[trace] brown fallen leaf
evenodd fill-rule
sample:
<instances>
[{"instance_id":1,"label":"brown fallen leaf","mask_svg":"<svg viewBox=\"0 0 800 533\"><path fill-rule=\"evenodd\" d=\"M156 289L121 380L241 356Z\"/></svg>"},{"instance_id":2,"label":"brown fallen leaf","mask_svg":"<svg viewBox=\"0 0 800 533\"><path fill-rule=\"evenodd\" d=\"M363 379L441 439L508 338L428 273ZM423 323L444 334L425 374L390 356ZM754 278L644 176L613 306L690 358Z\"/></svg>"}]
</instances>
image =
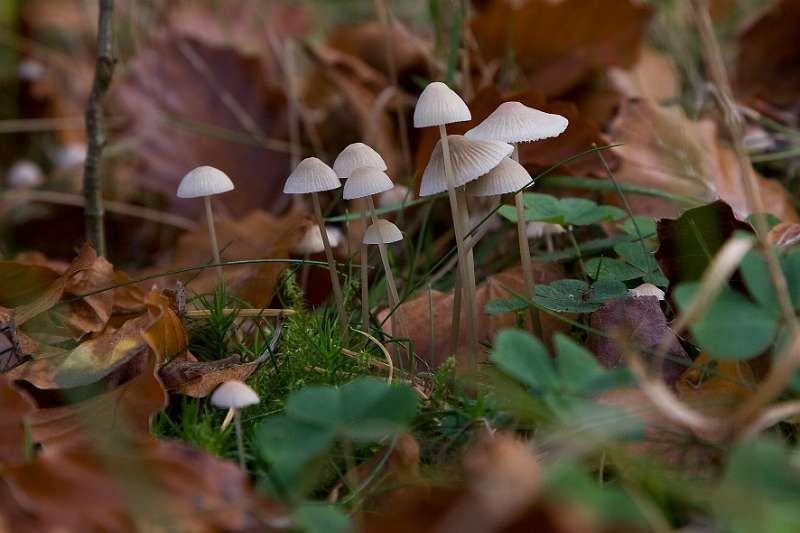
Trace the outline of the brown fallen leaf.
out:
<instances>
[{"instance_id":1,"label":"brown fallen leaf","mask_svg":"<svg viewBox=\"0 0 800 533\"><path fill-rule=\"evenodd\" d=\"M85 446L87 442L114 441L126 436L150 434L152 418L167 405L167 395L157 373L157 356L146 348L136 354L136 359L129 362L125 372L136 376L105 393L80 401L56 407L41 407L29 416L33 439L46 449L78 447ZM71 395L68 390L62 393L67 399Z\"/></svg>"},{"instance_id":2,"label":"brown fallen leaf","mask_svg":"<svg viewBox=\"0 0 800 533\"><path fill-rule=\"evenodd\" d=\"M240 356L235 355L222 359L211 361L199 361L188 352L186 356L174 359L168 364L160 369L159 375L165 387L169 392L198 398L207 396L212 393L217 386L227 381L233 380L244 381L258 368L259 364L254 362L242 363Z\"/></svg>"},{"instance_id":3,"label":"brown fallen leaf","mask_svg":"<svg viewBox=\"0 0 800 533\"><path fill-rule=\"evenodd\" d=\"M743 29L740 35L734 80L734 84L738 93L756 108L779 119L781 110L790 113L796 121L800 115L800 71L797 67L800 62L800 49L796 46L797 38L797 29L800 24L800 4L793 0L781 0L773 3L758 16L754 18Z\"/></svg>"},{"instance_id":4,"label":"brown fallen leaf","mask_svg":"<svg viewBox=\"0 0 800 533\"><path fill-rule=\"evenodd\" d=\"M296 208L281 217L259 210L254 210L235 220L224 216L216 218L216 229L224 261L255 259L276 259L289 258L289 250L293 244L300 240L306 229L311 226L311 220L302 208ZM278 277L287 265L280 263L255 263L223 268L227 291L257 307L268 307ZM208 240L207 229L199 229L195 232L185 233L179 239L171 265L158 267L157 272L201 265L209 262L212 255ZM186 282L189 289L200 294L212 292L218 281L216 269L189 273L179 278Z\"/></svg>"},{"instance_id":5,"label":"brown fallen leaf","mask_svg":"<svg viewBox=\"0 0 800 533\"><path fill-rule=\"evenodd\" d=\"M509 0L488 1L473 19L471 25L480 53L487 61L506 62L513 50L514 67L519 69L527 86L540 91L548 98L562 95L604 68L615 65L627 67L634 63L652 11L647 5L629 0L620 0L612 3L566 0L555 2L548 0L531 0L524 2Z\"/></svg>"},{"instance_id":6,"label":"brown fallen leaf","mask_svg":"<svg viewBox=\"0 0 800 533\"><path fill-rule=\"evenodd\" d=\"M676 98L680 95L680 78L674 60L669 55L644 46L635 63L628 69L613 67L608 70L608 77L615 89L627 98L643 98L657 103L666 102Z\"/></svg>"},{"instance_id":7,"label":"brown fallen leaf","mask_svg":"<svg viewBox=\"0 0 800 533\"><path fill-rule=\"evenodd\" d=\"M166 27L152 39L148 47L140 51L116 82L110 94L114 112L129 119L128 134L137 140L136 158L132 162L137 184L163 194L171 209L186 214L202 213L202 202L175 199L175 193L179 181L186 172L201 164L211 165L226 172L236 184L236 190L214 198L218 210L241 213L257 207L280 213L289 205L289 197L282 194L282 184L289 171L289 162L286 106L284 92L265 70L259 56L229 43L224 44L186 33L182 28ZM216 16L206 20L206 25L215 22L225 28L223 19Z\"/></svg>"},{"instance_id":8,"label":"brown fallen leaf","mask_svg":"<svg viewBox=\"0 0 800 533\"><path fill-rule=\"evenodd\" d=\"M24 510L26 515L39 521L47 531L59 529L70 531L119 531L162 530L204 532L225 531L273 531L287 528L290 523L286 511L275 502L259 497L247 483L246 474L231 463L177 441L163 441L147 437L136 439L118 439L112 448L86 443L82 446L68 449L45 449L32 462L6 469L0 473L10 499L0 504L17 512Z\"/></svg>"},{"instance_id":9,"label":"brown fallen leaf","mask_svg":"<svg viewBox=\"0 0 800 533\"><path fill-rule=\"evenodd\" d=\"M34 409L34 403L5 376L0 373L0 436L0 471L7 466L23 463L25 459L25 445L26 439L24 422L26 418Z\"/></svg>"},{"instance_id":10,"label":"brown fallen leaf","mask_svg":"<svg viewBox=\"0 0 800 533\"><path fill-rule=\"evenodd\" d=\"M789 223L781 222L771 229L767 237L769 242L774 245L783 248L790 248L800 243L800 224L794 223Z\"/></svg>"},{"instance_id":11,"label":"brown fallen leaf","mask_svg":"<svg viewBox=\"0 0 800 533\"><path fill-rule=\"evenodd\" d=\"M705 414L723 419L732 415L737 408L754 394L757 381L752 368L747 361L722 361L714 360L702 352L695 360L691 367L686 370L675 384L678 396L683 401Z\"/></svg>"},{"instance_id":12,"label":"brown fallen leaf","mask_svg":"<svg viewBox=\"0 0 800 533\"><path fill-rule=\"evenodd\" d=\"M619 113L609 127L609 142L624 143L613 150L620 158L620 165L614 172L616 179L620 182L659 190L687 197L688 203L642 195L629 194L629 201L634 213L661 218L676 218L686 208L720 199L731 205L738 219L744 220L749 213L742 185L742 177L734 155L730 150L721 146L716 125L710 120L691 121L678 107L662 107L647 99L629 99L622 103ZM768 211L785 221L799 221L788 192L780 183L756 175ZM616 193L609 192L604 195L606 203L620 205L621 201Z\"/></svg>"},{"instance_id":13,"label":"brown fallen leaf","mask_svg":"<svg viewBox=\"0 0 800 533\"><path fill-rule=\"evenodd\" d=\"M595 329L607 333L610 337L605 337L598 334L589 333L589 348L604 367L611 368L624 366L624 355L614 338L621 334L630 344L641 352L644 351L643 357L648 361L653 373L659 373L667 384L672 385L684 372L691 361L675 335L669 328L657 296L628 296L607 302L590 316L590 326ZM656 361L648 352L656 350L664 335L669 335L672 339L665 358ZM681 359L686 364L680 364Z\"/></svg>"},{"instance_id":14,"label":"brown fallen leaf","mask_svg":"<svg viewBox=\"0 0 800 533\"><path fill-rule=\"evenodd\" d=\"M401 307L408 321L408 326L415 353L433 367L437 366L445 362L450 355L450 341L452 326L453 294L432 291L429 300L427 292L423 292L413 299L405 303ZM490 344L498 330L519 325L517 313L486 315L483 310L487 302L497 299L506 299L512 296L505 287L521 295L526 291L520 267L515 267L489 277L477 287L477 303L479 310L479 341ZM546 284L563 277L563 273L558 265L532 262L536 282ZM541 312L540 316L546 341L556 332L569 330L566 323ZM529 313L521 313L523 327L530 331L531 327ZM464 353L466 349L464 334L459 339L458 353ZM378 313L378 320L383 321L388 313L388 309ZM383 327L391 335L391 320L386 320ZM466 323L462 308L461 328ZM465 359L457 358L458 364L464 363ZM481 354L481 360L485 360L486 354Z\"/></svg>"}]
</instances>

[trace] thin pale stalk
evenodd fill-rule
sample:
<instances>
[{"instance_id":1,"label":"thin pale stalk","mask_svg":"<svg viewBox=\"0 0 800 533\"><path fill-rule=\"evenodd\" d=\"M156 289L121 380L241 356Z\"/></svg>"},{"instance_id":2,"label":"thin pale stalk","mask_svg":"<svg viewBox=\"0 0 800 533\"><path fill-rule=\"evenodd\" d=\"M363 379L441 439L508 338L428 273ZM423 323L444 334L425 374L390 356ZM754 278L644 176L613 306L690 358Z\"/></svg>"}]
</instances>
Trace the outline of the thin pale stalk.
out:
<instances>
[{"instance_id":1,"label":"thin pale stalk","mask_svg":"<svg viewBox=\"0 0 800 533\"><path fill-rule=\"evenodd\" d=\"M388 258L388 253L384 239L377 225L378 220L372 196L368 196L367 201L372 221L379 233L379 243L378 245L381 258L386 275L387 285L390 297L390 304L395 310L392 316L397 315L401 333L406 338L410 338L409 332L405 318L404 311L400 306L400 300L392 270ZM398 333L393 327L393 335Z\"/></svg>"},{"instance_id":2,"label":"thin pale stalk","mask_svg":"<svg viewBox=\"0 0 800 533\"><path fill-rule=\"evenodd\" d=\"M204 196L204 202L209 234L213 257L215 264L219 265L221 261L218 242L216 233L210 196ZM223 280L223 272L221 266L217 266L216 269L220 282Z\"/></svg>"},{"instance_id":3,"label":"thin pale stalk","mask_svg":"<svg viewBox=\"0 0 800 533\"><path fill-rule=\"evenodd\" d=\"M318 193L311 192L314 212L316 221L319 226L322 238L329 270L337 311L339 315L340 329L342 337L345 338L347 334L347 319L344 308L342 293L337 274L336 264L327 234L319 200Z\"/></svg>"},{"instance_id":4,"label":"thin pale stalk","mask_svg":"<svg viewBox=\"0 0 800 533\"><path fill-rule=\"evenodd\" d=\"M525 285L530 298L534 300L536 287L532 264L532 259L527 232L523 193L521 190L514 195L517 218L517 229L520 258ZM533 330L537 337L543 338L543 334L540 317L537 309L531 307L529 310L531 318ZM515 161L519 162L518 149L515 143L512 156Z\"/></svg>"},{"instance_id":5,"label":"thin pale stalk","mask_svg":"<svg viewBox=\"0 0 800 533\"><path fill-rule=\"evenodd\" d=\"M448 139L445 126L440 124L439 130L442 146L446 180L448 189L448 194L456 239L459 267L461 277L465 286L465 304L467 308L466 316L468 355L470 360L470 364L474 366L477 362L478 348L476 305L475 299L474 282L470 278L464 239L466 232L463 226L456 195L455 180L453 172Z\"/></svg>"},{"instance_id":6,"label":"thin pale stalk","mask_svg":"<svg viewBox=\"0 0 800 533\"><path fill-rule=\"evenodd\" d=\"M370 319L369 310L369 296L368 273L367 269L368 263L368 246L362 243L360 249L361 271L361 293L362 315L362 330L369 333L369 324ZM362 202L361 213L362 225L365 230L367 226L367 216L366 207Z\"/></svg>"},{"instance_id":7,"label":"thin pale stalk","mask_svg":"<svg viewBox=\"0 0 800 533\"><path fill-rule=\"evenodd\" d=\"M244 447L242 434L241 419L240 411L237 409L234 414L234 419L236 438L238 454L239 464L241 469L244 470L246 465L245 460Z\"/></svg>"},{"instance_id":8,"label":"thin pale stalk","mask_svg":"<svg viewBox=\"0 0 800 533\"><path fill-rule=\"evenodd\" d=\"M460 336L460 329L463 287L462 279L458 268L455 273L455 280L453 290L453 298L451 326L450 349L450 354L455 354L458 348Z\"/></svg>"}]
</instances>

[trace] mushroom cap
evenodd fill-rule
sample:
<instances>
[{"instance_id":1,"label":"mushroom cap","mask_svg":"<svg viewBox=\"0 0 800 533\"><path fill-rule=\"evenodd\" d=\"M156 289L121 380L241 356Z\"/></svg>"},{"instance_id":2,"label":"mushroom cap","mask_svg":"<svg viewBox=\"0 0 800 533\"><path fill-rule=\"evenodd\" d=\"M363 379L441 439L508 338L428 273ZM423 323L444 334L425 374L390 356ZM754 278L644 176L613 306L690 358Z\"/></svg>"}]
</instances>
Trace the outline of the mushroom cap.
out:
<instances>
[{"instance_id":1,"label":"mushroom cap","mask_svg":"<svg viewBox=\"0 0 800 533\"><path fill-rule=\"evenodd\" d=\"M287 194L302 194L325 191L335 189L340 187L341 183L333 169L316 157L309 157L301 161L287 179L284 185L283 192Z\"/></svg>"},{"instance_id":2,"label":"mushroom cap","mask_svg":"<svg viewBox=\"0 0 800 533\"><path fill-rule=\"evenodd\" d=\"M537 221L533 221L526 224L526 233L529 239L535 239L540 238L546 235L553 235L565 233L566 231L561 225L552 223Z\"/></svg>"},{"instance_id":3,"label":"mushroom cap","mask_svg":"<svg viewBox=\"0 0 800 533\"><path fill-rule=\"evenodd\" d=\"M40 186L44 181L44 176L41 168L35 162L28 160L19 160L12 165L8 170L6 177L6 182L9 187L17 189L30 188L34 188Z\"/></svg>"},{"instance_id":4,"label":"mushroom cap","mask_svg":"<svg viewBox=\"0 0 800 533\"><path fill-rule=\"evenodd\" d=\"M371 245L382 244L387 244L399 241L403 239L403 235L397 226L388 220L382 219L377 219L376 223L369 226L365 232L362 240L363 244Z\"/></svg>"},{"instance_id":5,"label":"mushroom cap","mask_svg":"<svg viewBox=\"0 0 800 533\"><path fill-rule=\"evenodd\" d=\"M229 408L240 409L252 405L258 404L260 400L257 394L253 389L243 382L236 380L232 380L224 383L215 389L210 399L212 405L222 408Z\"/></svg>"},{"instance_id":6,"label":"mushroom cap","mask_svg":"<svg viewBox=\"0 0 800 533\"><path fill-rule=\"evenodd\" d=\"M650 283L644 283L634 288L629 290L629 294L638 297L650 296L654 296L658 298L658 300L663 301L665 298L665 293L662 289Z\"/></svg>"},{"instance_id":7,"label":"mushroom cap","mask_svg":"<svg viewBox=\"0 0 800 533\"><path fill-rule=\"evenodd\" d=\"M513 150L512 145L497 141L469 140L460 135L448 135L448 140L454 176L455 186L459 187L487 173L495 167L506 157L510 155ZM420 196L429 196L447 190L443 153L440 140L435 146L429 162L423 173L420 189Z\"/></svg>"},{"instance_id":8,"label":"mushroom cap","mask_svg":"<svg viewBox=\"0 0 800 533\"><path fill-rule=\"evenodd\" d=\"M506 156L494 169L483 176L469 184L467 191L472 196L494 196L518 191L531 182L532 178L525 168L516 161Z\"/></svg>"},{"instance_id":9,"label":"mushroom cap","mask_svg":"<svg viewBox=\"0 0 800 533\"><path fill-rule=\"evenodd\" d=\"M415 128L421 128L471 120L470 110L460 96L442 82L431 82L421 93L415 107L413 120Z\"/></svg>"},{"instance_id":10,"label":"mushroom cap","mask_svg":"<svg viewBox=\"0 0 800 533\"><path fill-rule=\"evenodd\" d=\"M182 178L177 191L177 197L182 198L192 198L210 196L230 191L234 189L234 184L226 174L220 170L210 166L200 166L190 171Z\"/></svg>"},{"instance_id":11,"label":"mushroom cap","mask_svg":"<svg viewBox=\"0 0 800 533\"><path fill-rule=\"evenodd\" d=\"M343 193L343 199L348 200L357 199L391 190L394 186L392 181L385 172L373 167L362 167L353 171L344 186Z\"/></svg>"},{"instance_id":12,"label":"mushroom cap","mask_svg":"<svg viewBox=\"0 0 800 533\"><path fill-rule=\"evenodd\" d=\"M353 171L361 167L373 167L385 172L387 168L386 163L377 151L363 143L358 142L349 145L340 152L333 164L333 169L340 179L345 179L349 178Z\"/></svg>"},{"instance_id":13,"label":"mushroom cap","mask_svg":"<svg viewBox=\"0 0 800 533\"><path fill-rule=\"evenodd\" d=\"M324 251L324 244L319 225L314 224L303 234L302 238L298 241L290 248L290 252L299 255L320 253ZM333 226L326 226L326 231L331 248L336 248L342 242L343 235L340 229Z\"/></svg>"},{"instance_id":14,"label":"mushroom cap","mask_svg":"<svg viewBox=\"0 0 800 533\"><path fill-rule=\"evenodd\" d=\"M479 124L465 133L468 139L495 140L506 142L523 142L534 141L558 136L566 130L569 121L561 115L547 113L524 105L518 102L513 101L503 103L485 119Z\"/></svg>"}]
</instances>

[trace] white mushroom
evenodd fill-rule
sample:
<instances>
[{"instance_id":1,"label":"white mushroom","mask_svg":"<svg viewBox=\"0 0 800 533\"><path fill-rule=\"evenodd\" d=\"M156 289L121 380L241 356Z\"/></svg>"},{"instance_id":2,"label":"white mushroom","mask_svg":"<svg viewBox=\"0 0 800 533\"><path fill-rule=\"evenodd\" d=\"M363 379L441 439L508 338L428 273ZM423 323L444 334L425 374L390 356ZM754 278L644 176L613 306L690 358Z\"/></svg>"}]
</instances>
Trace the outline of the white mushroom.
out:
<instances>
[{"instance_id":1,"label":"white mushroom","mask_svg":"<svg viewBox=\"0 0 800 533\"><path fill-rule=\"evenodd\" d=\"M43 173L39 165L29 160L19 160L12 165L7 172L6 179L6 183L10 188L19 189L26 189L35 188L41 185L44 181Z\"/></svg>"},{"instance_id":2,"label":"white mushroom","mask_svg":"<svg viewBox=\"0 0 800 533\"><path fill-rule=\"evenodd\" d=\"M658 287L650 283L644 283L634 288L629 290L629 294L636 297L656 297L659 301L663 301L665 298L665 292Z\"/></svg>"},{"instance_id":3,"label":"white mushroom","mask_svg":"<svg viewBox=\"0 0 800 533\"><path fill-rule=\"evenodd\" d=\"M215 389L210 399L211 404L217 407L229 409L222 427L222 431L226 428L230 422L232 416L234 419L239 461L241 468L245 469L244 450L240 414L240 410L248 406L258 404L260 400L256 392L246 384L240 381L232 380L224 383Z\"/></svg>"},{"instance_id":4,"label":"white mushroom","mask_svg":"<svg viewBox=\"0 0 800 533\"><path fill-rule=\"evenodd\" d=\"M396 225L389 221L384 219L377 219L369 226L365 232L363 239L364 244L373 245L387 244L403 240L403 234Z\"/></svg>"},{"instance_id":5,"label":"white mushroom","mask_svg":"<svg viewBox=\"0 0 800 533\"><path fill-rule=\"evenodd\" d=\"M298 255L315 254L324 252L325 248L319 225L313 224L304 234L302 238L298 241L290 248L290 252ZM326 226L326 231L329 242L334 249L338 247L344 237L341 230L333 226Z\"/></svg>"},{"instance_id":6,"label":"white mushroom","mask_svg":"<svg viewBox=\"0 0 800 533\"><path fill-rule=\"evenodd\" d=\"M466 138L474 140L494 140L513 144L513 160L519 161L518 152L516 143L534 141L557 136L564 132L568 125L568 120L560 115L547 113L527 106L519 102L504 102L482 122L465 133ZM518 187L515 196L515 204L517 215L517 228L522 268L527 290L532 298L535 293L535 281L531 264L531 256L525 224L525 214L522 190L532 182L528 174L528 182ZM541 328L537 313L533 320L536 331L541 337Z\"/></svg>"},{"instance_id":7,"label":"white mushroom","mask_svg":"<svg viewBox=\"0 0 800 533\"><path fill-rule=\"evenodd\" d=\"M204 201L207 221L214 262L217 266L218 276L222 279L221 259L215 229L210 196L234 190L234 185L228 176L223 172L211 166L201 166L192 170L184 176L179 185L177 192L178 198L195 198L202 197Z\"/></svg>"},{"instance_id":8,"label":"white mushroom","mask_svg":"<svg viewBox=\"0 0 800 533\"><path fill-rule=\"evenodd\" d=\"M366 144L358 142L348 145L337 157L333 164L333 169L340 179L347 179L354 170L361 167L373 167L383 171L387 170L386 164L379 153Z\"/></svg>"},{"instance_id":9,"label":"white mushroom","mask_svg":"<svg viewBox=\"0 0 800 533\"><path fill-rule=\"evenodd\" d=\"M283 192L287 194L311 194L316 222L321 227L325 227L318 195L319 192L340 188L341 183L334 170L317 158L310 157L301 161L287 179L284 185ZM341 287L339 283L334 255L326 232L320 232L322 237L334 296L340 323L340 329L343 338L347 335L347 318L345 312Z\"/></svg>"}]
</instances>

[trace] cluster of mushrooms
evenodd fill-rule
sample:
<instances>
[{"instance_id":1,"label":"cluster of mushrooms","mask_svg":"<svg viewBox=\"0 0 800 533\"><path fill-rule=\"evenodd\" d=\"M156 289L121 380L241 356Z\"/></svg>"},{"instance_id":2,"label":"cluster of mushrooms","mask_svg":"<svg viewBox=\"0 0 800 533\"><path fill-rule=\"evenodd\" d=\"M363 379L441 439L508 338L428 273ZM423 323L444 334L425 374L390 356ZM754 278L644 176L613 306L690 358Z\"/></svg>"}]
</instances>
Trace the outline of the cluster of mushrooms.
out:
<instances>
[{"instance_id":1,"label":"cluster of mushrooms","mask_svg":"<svg viewBox=\"0 0 800 533\"><path fill-rule=\"evenodd\" d=\"M532 297L535 288L522 193L532 182L531 176L519 162L517 143L557 137L569 126L565 117L540 111L516 102L504 102L482 122L462 135L447 135L446 125L471 120L471 113L465 102L443 82L432 82L421 93L415 108L413 120L416 128L437 127L440 136L422 176L419 196L426 197L447 191L457 247L458 266L453 319L454 333L458 335L462 298L465 310L465 330L469 358L474 361L479 350L475 271L472 249L480 236L469 225L467 196L496 197L498 203L501 195L513 193L517 214L518 241L526 290ZM340 188L344 179L343 200L361 200L361 217L365 226L370 222L363 235L361 253L361 281L362 325L366 332L369 328L367 246L377 244L386 276L392 320L399 322L399 330L393 326L392 331L408 336L407 324L403 315L386 245L404 239L400 230L394 223L377 217L373 196L391 190L395 185L386 173L387 167L380 154L362 142L348 145L338 156L331 167L314 156L302 160L286 180L283 191L287 194L311 194L314 214L323 242L341 329L344 337L348 326L335 260L325 227L318 193ZM210 196L233 189L233 184L224 173L211 167L199 167L186 175L179 186L178 197L204 197L215 264L220 264L219 251L214 230ZM534 328L539 329L537 317L533 314Z\"/></svg>"}]
</instances>

